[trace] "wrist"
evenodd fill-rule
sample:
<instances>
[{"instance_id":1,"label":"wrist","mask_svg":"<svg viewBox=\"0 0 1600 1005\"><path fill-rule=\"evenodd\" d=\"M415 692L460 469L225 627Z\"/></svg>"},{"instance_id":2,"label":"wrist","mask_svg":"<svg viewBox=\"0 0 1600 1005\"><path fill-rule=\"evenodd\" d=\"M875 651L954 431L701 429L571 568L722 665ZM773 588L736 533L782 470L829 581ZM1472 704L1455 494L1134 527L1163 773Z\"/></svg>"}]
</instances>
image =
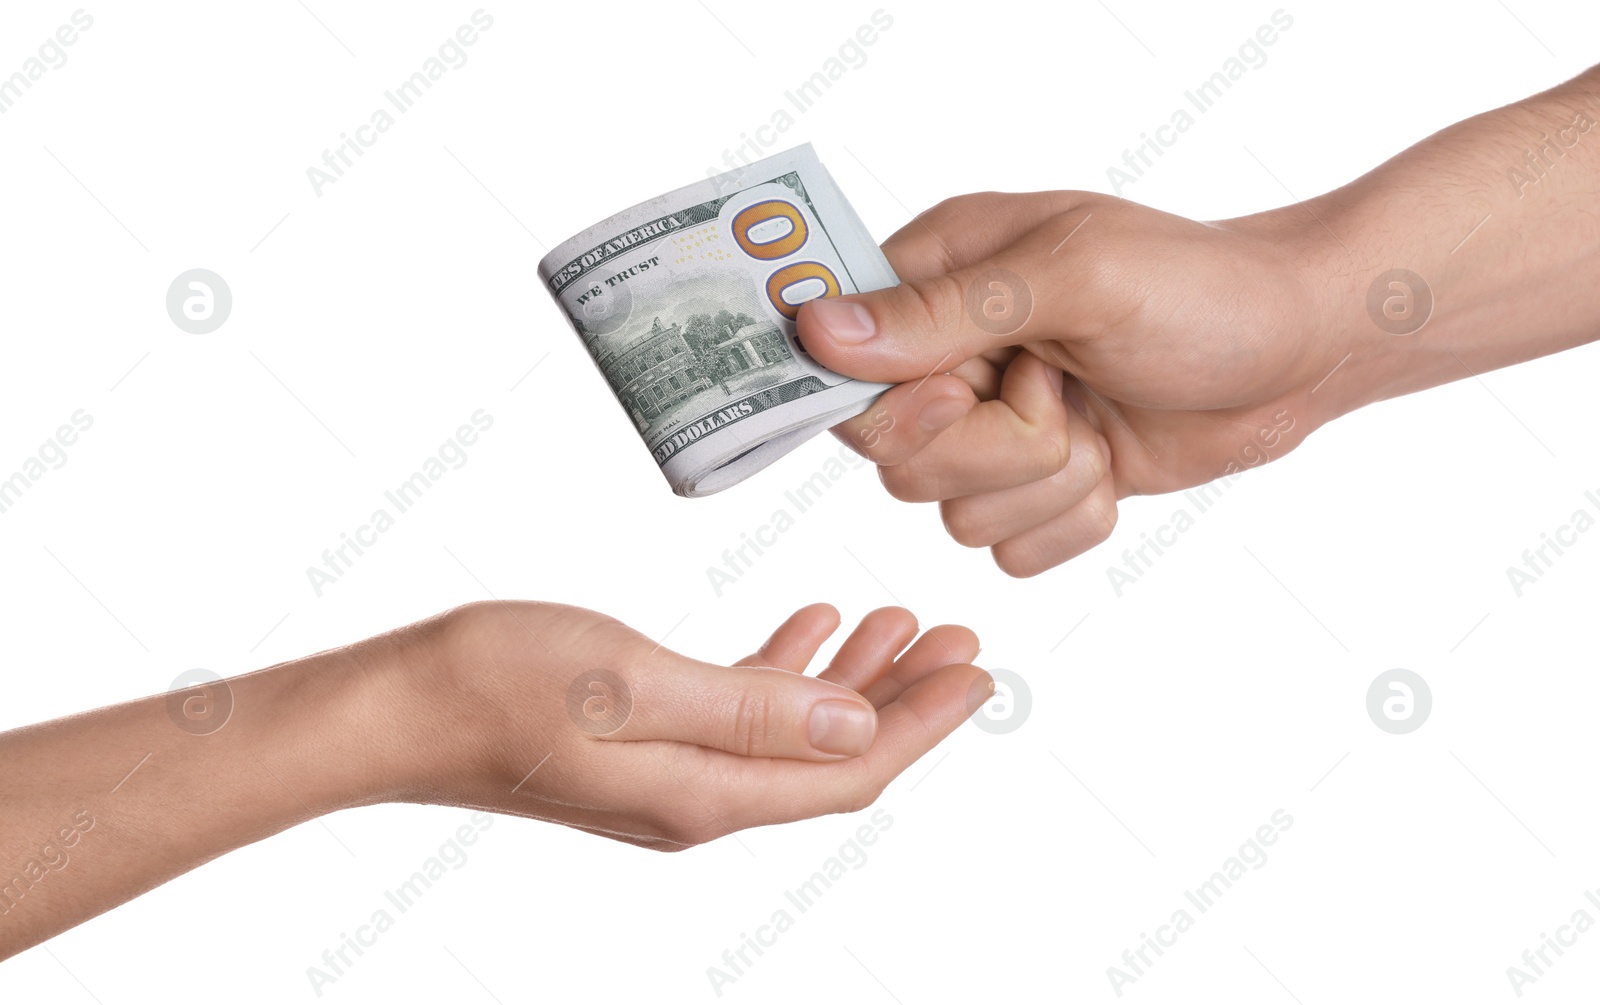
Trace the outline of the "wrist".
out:
<instances>
[{"instance_id":1,"label":"wrist","mask_svg":"<svg viewBox=\"0 0 1600 1005\"><path fill-rule=\"evenodd\" d=\"M565 636L551 624L566 608L538 602L473 602L333 654L344 664L334 674L343 678L349 692L332 718L357 739L351 758L362 765L350 797L361 802L457 803L487 785L494 790L503 764L520 762L529 741L530 697L544 697L552 645Z\"/></svg>"},{"instance_id":2,"label":"wrist","mask_svg":"<svg viewBox=\"0 0 1600 1005\"><path fill-rule=\"evenodd\" d=\"M1315 365L1299 391L1315 428L1384 397L1393 370L1401 366L1402 337L1379 328L1368 306L1368 290L1376 287L1383 294L1378 300L1379 317L1394 330L1406 328L1405 312L1419 310L1415 297L1420 291L1405 286L1405 276L1379 277L1383 270L1368 263L1385 257L1369 249L1374 238L1358 212L1340 212L1323 198L1303 207L1289 207L1306 221L1298 242L1297 271L1314 307L1308 338L1317 348ZM1406 303L1407 290L1414 299ZM1389 288L1392 281L1402 287Z\"/></svg>"},{"instance_id":3,"label":"wrist","mask_svg":"<svg viewBox=\"0 0 1600 1005\"><path fill-rule=\"evenodd\" d=\"M231 680L236 711L238 740L258 755L302 806L316 816L351 807L405 799L413 789L417 774L417 731L414 725L415 679L427 675L424 662L404 644L384 637L307 657Z\"/></svg>"},{"instance_id":4,"label":"wrist","mask_svg":"<svg viewBox=\"0 0 1600 1005\"><path fill-rule=\"evenodd\" d=\"M1263 295L1293 306L1282 312L1281 338L1294 340L1295 365L1278 388L1279 402L1289 408L1302 426L1302 436L1364 403L1346 372L1355 356L1367 351L1360 323L1365 316L1352 316L1349 307L1352 285L1349 244L1330 228L1325 209L1315 209L1302 202L1223 223L1228 230L1250 234L1259 242Z\"/></svg>"}]
</instances>

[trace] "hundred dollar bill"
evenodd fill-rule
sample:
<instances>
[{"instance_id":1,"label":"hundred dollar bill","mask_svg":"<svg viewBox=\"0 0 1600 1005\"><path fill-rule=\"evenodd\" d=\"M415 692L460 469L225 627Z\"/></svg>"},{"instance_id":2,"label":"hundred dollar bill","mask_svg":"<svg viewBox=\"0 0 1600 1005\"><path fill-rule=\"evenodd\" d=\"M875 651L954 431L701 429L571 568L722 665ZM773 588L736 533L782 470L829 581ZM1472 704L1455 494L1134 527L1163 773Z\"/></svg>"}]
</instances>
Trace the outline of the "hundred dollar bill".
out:
<instances>
[{"instance_id":1,"label":"hundred dollar bill","mask_svg":"<svg viewBox=\"0 0 1600 1005\"><path fill-rule=\"evenodd\" d=\"M538 275L563 310L675 492L688 497L705 496L741 482L827 427L864 409L889 386L852 380L825 368L808 355L795 336L799 305L813 298L881 289L899 282L886 259L808 144L662 195L604 220L555 248L539 263Z\"/></svg>"}]
</instances>

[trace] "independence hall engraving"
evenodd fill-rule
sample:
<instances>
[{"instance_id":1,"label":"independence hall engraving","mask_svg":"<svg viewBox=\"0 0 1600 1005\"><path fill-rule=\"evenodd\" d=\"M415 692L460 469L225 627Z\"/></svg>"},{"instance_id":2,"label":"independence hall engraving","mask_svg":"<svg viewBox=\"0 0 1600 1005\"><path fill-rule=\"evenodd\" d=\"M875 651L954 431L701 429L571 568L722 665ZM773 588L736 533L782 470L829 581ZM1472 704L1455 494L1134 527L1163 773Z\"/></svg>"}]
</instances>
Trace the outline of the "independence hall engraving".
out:
<instances>
[{"instance_id":1,"label":"independence hall engraving","mask_svg":"<svg viewBox=\"0 0 1600 1005\"><path fill-rule=\"evenodd\" d=\"M705 315L691 318L687 328L676 323L664 327L657 316L646 333L616 351L602 349L596 360L626 409L641 430L693 396L751 372L787 362L793 358L782 332L776 326L741 315L718 330ZM737 321L750 322L735 328Z\"/></svg>"}]
</instances>

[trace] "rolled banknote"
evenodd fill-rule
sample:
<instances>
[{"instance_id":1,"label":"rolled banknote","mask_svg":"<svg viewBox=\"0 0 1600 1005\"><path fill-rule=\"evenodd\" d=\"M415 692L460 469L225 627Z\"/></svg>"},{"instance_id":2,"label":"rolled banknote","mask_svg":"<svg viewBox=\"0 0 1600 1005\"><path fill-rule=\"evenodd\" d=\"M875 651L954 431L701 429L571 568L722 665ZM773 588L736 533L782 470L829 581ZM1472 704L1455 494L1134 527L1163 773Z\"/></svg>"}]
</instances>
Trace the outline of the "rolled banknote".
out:
<instances>
[{"instance_id":1,"label":"rolled banknote","mask_svg":"<svg viewBox=\"0 0 1600 1005\"><path fill-rule=\"evenodd\" d=\"M691 497L708 495L741 482L827 427L866 408L888 385L856 381L828 370L810 357L795 337L799 305L813 298L881 289L899 282L886 259L808 144L684 187L619 213L559 245L539 263L539 276L564 312L676 494Z\"/></svg>"}]
</instances>

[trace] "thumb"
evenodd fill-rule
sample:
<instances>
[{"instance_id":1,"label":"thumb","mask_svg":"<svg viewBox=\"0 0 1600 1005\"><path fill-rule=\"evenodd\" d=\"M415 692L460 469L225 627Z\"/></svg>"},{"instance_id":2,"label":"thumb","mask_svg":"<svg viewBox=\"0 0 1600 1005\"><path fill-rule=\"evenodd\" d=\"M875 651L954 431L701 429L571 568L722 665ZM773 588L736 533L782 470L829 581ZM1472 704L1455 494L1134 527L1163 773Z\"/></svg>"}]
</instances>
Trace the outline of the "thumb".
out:
<instances>
[{"instance_id":1,"label":"thumb","mask_svg":"<svg viewBox=\"0 0 1600 1005\"><path fill-rule=\"evenodd\" d=\"M1017 254L1007 252L967 268L873 292L810 301L802 305L797 321L799 339L810 354L828 368L854 378L895 383L920 380L935 372L947 371L984 352L1046 337L1039 334L1042 312L1036 309L1036 287L1026 276L1039 273L1037 260L1024 265Z\"/></svg>"},{"instance_id":2,"label":"thumb","mask_svg":"<svg viewBox=\"0 0 1600 1005\"><path fill-rule=\"evenodd\" d=\"M776 757L832 761L858 756L871 748L877 732L877 714L872 704L848 687L771 667L724 667L676 659L668 665L633 675L631 681L611 680L611 689L621 685L624 694L608 694L606 702L593 708L601 714L598 720L569 700L569 712L580 728L609 740L674 740L753 757ZM585 689L576 689L580 706L588 700Z\"/></svg>"}]
</instances>

